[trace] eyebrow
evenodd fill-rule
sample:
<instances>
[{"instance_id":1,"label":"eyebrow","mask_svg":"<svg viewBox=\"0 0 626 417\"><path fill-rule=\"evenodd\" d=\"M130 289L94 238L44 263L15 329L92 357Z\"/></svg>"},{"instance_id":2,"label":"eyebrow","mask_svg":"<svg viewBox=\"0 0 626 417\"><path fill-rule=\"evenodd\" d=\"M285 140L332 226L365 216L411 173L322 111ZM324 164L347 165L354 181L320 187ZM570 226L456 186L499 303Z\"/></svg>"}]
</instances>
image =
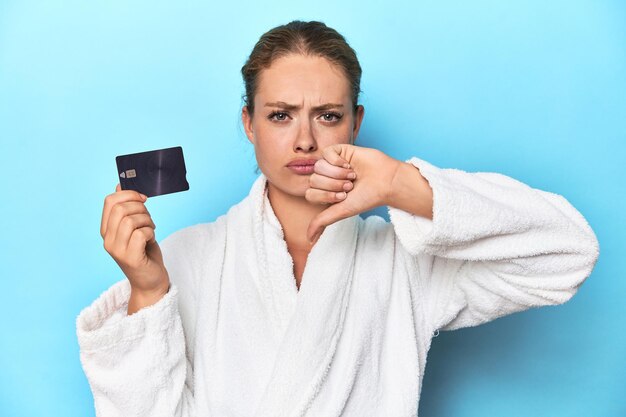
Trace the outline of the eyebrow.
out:
<instances>
[{"instance_id":1,"label":"eyebrow","mask_svg":"<svg viewBox=\"0 0 626 417\"><path fill-rule=\"evenodd\" d=\"M300 106L286 103L281 101L275 102L269 102L264 105L267 107L279 107L283 108L287 110L295 110L300 108ZM327 110L333 108L340 108L344 107L343 104L331 103L327 103L319 106L313 107L313 110L316 111Z\"/></svg>"}]
</instances>

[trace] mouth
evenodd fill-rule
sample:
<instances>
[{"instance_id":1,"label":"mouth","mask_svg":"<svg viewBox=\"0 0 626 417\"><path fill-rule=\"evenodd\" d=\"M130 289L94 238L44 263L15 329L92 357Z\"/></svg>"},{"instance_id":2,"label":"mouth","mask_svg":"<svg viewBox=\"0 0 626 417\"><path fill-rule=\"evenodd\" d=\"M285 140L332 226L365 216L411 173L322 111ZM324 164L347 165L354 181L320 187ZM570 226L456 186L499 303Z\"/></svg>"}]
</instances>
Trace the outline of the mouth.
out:
<instances>
[{"instance_id":1,"label":"mouth","mask_svg":"<svg viewBox=\"0 0 626 417\"><path fill-rule=\"evenodd\" d=\"M292 172L301 175L306 175L314 173L314 166L318 159L308 158L300 158L290 162L287 166Z\"/></svg>"},{"instance_id":2,"label":"mouth","mask_svg":"<svg viewBox=\"0 0 626 417\"><path fill-rule=\"evenodd\" d=\"M301 175L305 175L312 174L314 171L314 164L307 164L305 165L288 165L287 167L295 173Z\"/></svg>"}]
</instances>

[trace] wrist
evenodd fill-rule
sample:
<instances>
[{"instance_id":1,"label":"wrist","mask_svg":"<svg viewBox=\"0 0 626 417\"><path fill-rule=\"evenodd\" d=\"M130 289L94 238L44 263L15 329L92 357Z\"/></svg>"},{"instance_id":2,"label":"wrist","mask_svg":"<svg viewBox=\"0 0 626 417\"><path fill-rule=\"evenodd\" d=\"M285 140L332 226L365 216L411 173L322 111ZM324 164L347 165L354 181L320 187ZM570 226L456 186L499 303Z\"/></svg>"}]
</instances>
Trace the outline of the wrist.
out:
<instances>
[{"instance_id":1,"label":"wrist","mask_svg":"<svg viewBox=\"0 0 626 417\"><path fill-rule=\"evenodd\" d=\"M129 315L133 314L143 308L155 304L159 301L169 292L170 285L169 280L165 285L151 290L144 290L131 287L131 291L128 304L127 314Z\"/></svg>"},{"instance_id":2,"label":"wrist","mask_svg":"<svg viewBox=\"0 0 626 417\"><path fill-rule=\"evenodd\" d=\"M421 175L420 169L410 163L399 161L398 166L393 176L389 187L388 200L386 205L406 211L412 214L418 215L432 220L433 200L433 194L432 189L427 179Z\"/></svg>"},{"instance_id":3,"label":"wrist","mask_svg":"<svg viewBox=\"0 0 626 417\"><path fill-rule=\"evenodd\" d=\"M403 168L403 163L405 162L391 158L394 163L388 172L391 172L384 177L384 182L381 188L383 191L381 194L382 205L388 206L392 206L394 201L396 192L395 193L394 188L397 188L397 178Z\"/></svg>"}]
</instances>

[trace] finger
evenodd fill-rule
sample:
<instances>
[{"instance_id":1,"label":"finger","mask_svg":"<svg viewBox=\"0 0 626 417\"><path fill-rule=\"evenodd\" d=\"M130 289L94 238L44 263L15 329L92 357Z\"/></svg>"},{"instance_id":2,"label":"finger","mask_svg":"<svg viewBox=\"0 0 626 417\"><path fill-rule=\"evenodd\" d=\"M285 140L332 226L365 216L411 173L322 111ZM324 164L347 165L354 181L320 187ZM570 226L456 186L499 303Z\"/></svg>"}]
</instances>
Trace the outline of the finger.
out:
<instances>
[{"instance_id":1,"label":"finger","mask_svg":"<svg viewBox=\"0 0 626 417\"><path fill-rule=\"evenodd\" d=\"M332 165L349 169L350 167L349 161L342 157L341 154L344 149L344 147L349 145L341 144L336 144L325 148L323 152L323 159L327 160Z\"/></svg>"},{"instance_id":2,"label":"finger","mask_svg":"<svg viewBox=\"0 0 626 417\"><path fill-rule=\"evenodd\" d=\"M118 183L116 186L116 192L121 191L121 185Z\"/></svg>"},{"instance_id":3,"label":"finger","mask_svg":"<svg viewBox=\"0 0 626 417\"><path fill-rule=\"evenodd\" d=\"M136 201L145 202L147 199L147 197L143 198L140 196L144 195L133 190L118 190L119 184L116 187L116 192L105 197L103 209L102 213L101 224L100 232L102 237L104 237L112 208L117 204L129 201Z\"/></svg>"},{"instance_id":4,"label":"finger","mask_svg":"<svg viewBox=\"0 0 626 417\"><path fill-rule=\"evenodd\" d=\"M312 238L308 238L311 245L315 245L321 236L321 235L325 229L326 228L322 228L321 231L316 232L314 233Z\"/></svg>"},{"instance_id":5,"label":"finger","mask_svg":"<svg viewBox=\"0 0 626 417\"><path fill-rule=\"evenodd\" d=\"M305 193L305 199L313 203L322 204L332 203L336 203L345 200L347 196L347 193L343 191L341 192L328 191L320 190L312 188L308 188Z\"/></svg>"},{"instance_id":6,"label":"finger","mask_svg":"<svg viewBox=\"0 0 626 417\"><path fill-rule=\"evenodd\" d=\"M134 229L128 243L128 253L135 254L135 257L129 259L128 262L135 267L142 265L145 261L146 253L145 248L148 243L155 241L155 236L154 229L148 226L147 226Z\"/></svg>"},{"instance_id":7,"label":"finger","mask_svg":"<svg viewBox=\"0 0 626 417\"><path fill-rule=\"evenodd\" d=\"M339 180L314 173L309 176L309 187L322 190L339 192L344 191L349 192L353 187L353 183L349 180Z\"/></svg>"},{"instance_id":8,"label":"finger","mask_svg":"<svg viewBox=\"0 0 626 417\"><path fill-rule=\"evenodd\" d=\"M109 229L104 237L105 247L110 253L119 254L123 254L127 249L129 240L132 234L134 229L147 226L156 228L156 226L149 215L150 214L135 214L122 217L119 221L115 219L109 223Z\"/></svg>"},{"instance_id":9,"label":"finger","mask_svg":"<svg viewBox=\"0 0 626 417\"><path fill-rule=\"evenodd\" d=\"M315 244L327 226L343 219L350 217L351 213L349 213L345 204L334 204L317 215L310 223L307 230L307 237L312 244Z\"/></svg>"},{"instance_id":10,"label":"finger","mask_svg":"<svg viewBox=\"0 0 626 417\"><path fill-rule=\"evenodd\" d=\"M120 223L124 217L131 215L144 213L149 215L149 213L145 206L142 202L134 201L126 201L115 205L111 210L103 237L105 241L105 247L111 247L115 248L116 236L118 232Z\"/></svg>"},{"instance_id":11,"label":"finger","mask_svg":"<svg viewBox=\"0 0 626 417\"><path fill-rule=\"evenodd\" d=\"M141 228L146 227L157 228L150 216L144 213L126 215L120 222L115 238L114 246L120 251L129 251L129 242L134 231Z\"/></svg>"},{"instance_id":12,"label":"finger","mask_svg":"<svg viewBox=\"0 0 626 417\"><path fill-rule=\"evenodd\" d=\"M352 169L348 169L338 166L333 165L324 159L322 158L317 161L314 166L314 173L337 179L356 179L356 173ZM348 174L354 173L354 178L350 178Z\"/></svg>"}]
</instances>

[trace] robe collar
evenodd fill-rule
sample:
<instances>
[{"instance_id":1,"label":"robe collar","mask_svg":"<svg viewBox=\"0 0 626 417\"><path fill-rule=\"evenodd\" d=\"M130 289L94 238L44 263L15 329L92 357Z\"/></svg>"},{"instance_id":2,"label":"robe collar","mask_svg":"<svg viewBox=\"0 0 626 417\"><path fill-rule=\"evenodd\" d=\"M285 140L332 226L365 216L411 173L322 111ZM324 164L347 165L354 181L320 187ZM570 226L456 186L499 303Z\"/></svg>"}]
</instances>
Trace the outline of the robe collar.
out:
<instances>
[{"instance_id":1,"label":"robe collar","mask_svg":"<svg viewBox=\"0 0 626 417\"><path fill-rule=\"evenodd\" d=\"M275 335L278 345L274 366L255 416L300 416L306 412L325 377L341 334L352 281L359 225L359 215L340 220L326 227L308 255L299 292L297 289L293 272L293 261L288 251L282 227L272 208L267 195L267 178L261 173L252 186L249 196L253 213L253 227L261 288L276 329Z\"/></svg>"}]
</instances>

